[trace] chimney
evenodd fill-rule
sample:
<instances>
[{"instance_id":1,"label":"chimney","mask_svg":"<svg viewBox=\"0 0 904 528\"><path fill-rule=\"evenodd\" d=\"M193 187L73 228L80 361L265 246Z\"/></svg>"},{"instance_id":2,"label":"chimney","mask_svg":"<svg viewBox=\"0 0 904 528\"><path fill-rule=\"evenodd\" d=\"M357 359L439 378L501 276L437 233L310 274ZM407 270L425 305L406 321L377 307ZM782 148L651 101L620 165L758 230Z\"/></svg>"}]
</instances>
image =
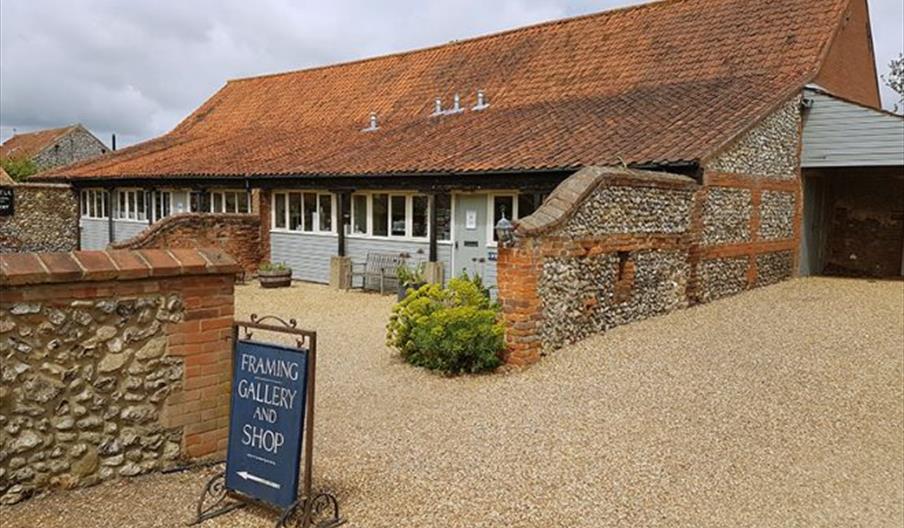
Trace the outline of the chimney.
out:
<instances>
[{"instance_id":1,"label":"chimney","mask_svg":"<svg viewBox=\"0 0 904 528\"><path fill-rule=\"evenodd\" d=\"M117 147L116 142L116 135L114 132L111 137L111 147L112 151L116 151Z\"/></svg>"}]
</instances>

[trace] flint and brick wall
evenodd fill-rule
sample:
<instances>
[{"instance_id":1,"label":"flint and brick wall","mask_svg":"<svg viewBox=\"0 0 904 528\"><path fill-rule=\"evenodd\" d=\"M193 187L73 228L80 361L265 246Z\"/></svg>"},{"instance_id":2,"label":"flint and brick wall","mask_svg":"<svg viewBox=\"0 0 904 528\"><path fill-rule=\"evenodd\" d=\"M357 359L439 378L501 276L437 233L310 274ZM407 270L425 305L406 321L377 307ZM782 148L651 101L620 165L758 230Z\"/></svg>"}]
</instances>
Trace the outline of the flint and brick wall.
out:
<instances>
[{"instance_id":1,"label":"flint and brick wall","mask_svg":"<svg viewBox=\"0 0 904 528\"><path fill-rule=\"evenodd\" d=\"M704 163L703 188L700 192L699 222L702 233L700 244L693 248L691 261L692 275L688 294L691 302L707 302L751 288L774 283L792 276L795 270L799 234L801 199L800 164L801 112L799 96L792 98L723 151Z\"/></svg>"},{"instance_id":2,"label":"flint and brick wall","mask_svg":"<svg viewBox=\"0 0 904 528\"><path fill-rule=\"evenodd\" d=\"M703 166L702 185L684 176L616 168L587 167L564 181L534 214L518 222L515 246L500 249L497 263L499 296L507 325L505 361L519 365L537 361L541 354L618 325L785 280L793 275L796 264L800 219L800 98L795 96Z\"/></svg>"},{"instance_id":3,"label":"flint and brick wall","mask_svg":"<svg viewBox=\"0 0 904 528\"><path fill-rule=\"evenodd\" d=\"M0 377L0 504L11 504L45 488L81 486L182 465L199 458L222 456L226 448L231 371L231 327L234 313L233 282L239 267L227 254L212 250L91 251L68 253L28 253L0 256Z\"/></svg>"},{"instance_id":4,"label":"flint and brick wall","mask_svg":"<svg viewBox=\"0 0 904 528\"><path fill-rule=\"evenodd\" d=\"M183 213L167 217L151 226L133 238L112 244L113 249L139 249L156 248L160 249L181 248L214 248L222 250L234 258L246 273L251 274L255 273L261 260L261 224L259 216L251 214L211 213Z\"/></svg>"},{"instance_id":5,"label":"flint and brick wall","mask_svg":"<svg viewBox=\"0 0 904 528\"><path fill-rule=\"evenodd\" d=\"M77 249L79 241L79 213L76 195L70 186L51 184L19 184L12 186L15 201L14 214L10 216L0 216L0 253L7 253L37 251L42 252L69 251Z\"/></svg>"},{"instance_id":6,"label":"flint and brick wall","mask_svg":"<svg viewBox=\"0 0 904 528\"><path fill-rule=\"evenodd\" d=\"M82 126L77 126L43 150L34 156L33 160L39 170L43 170L95 158L108 152L107 147Z\"/></svg>"}]
</instances>

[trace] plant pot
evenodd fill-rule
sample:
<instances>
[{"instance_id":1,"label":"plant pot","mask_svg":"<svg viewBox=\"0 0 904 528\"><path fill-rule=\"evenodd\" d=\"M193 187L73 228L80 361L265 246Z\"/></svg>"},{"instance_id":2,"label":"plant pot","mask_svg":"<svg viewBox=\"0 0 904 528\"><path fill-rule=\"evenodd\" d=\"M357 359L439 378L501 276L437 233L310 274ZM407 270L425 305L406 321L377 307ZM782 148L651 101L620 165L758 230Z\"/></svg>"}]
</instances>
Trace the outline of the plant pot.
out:
<instances>
[{"instance_id":1,"label":"plant pot","mask_svg":"<svg viewBox=\"0 0 904 528\"><path fill-rule=\"evenodd\" d=\"M419 288L427 283L421 282L405 286L405 285L399 284L397 299L400 302L405 299L405 298L410 291L419 289Z\"/></svg>"},{"instance_id":2,"label":"plant pot","mask_svg":"<svg viewBox=\"0 0 904 528\"><path fill-rule=\"evenodd\" d=\"M291 268L286 270L258 271L258 279L262 288L270 288L287 287L291 285L292 277L292 272Z\"/></svg>"}]
</instances>

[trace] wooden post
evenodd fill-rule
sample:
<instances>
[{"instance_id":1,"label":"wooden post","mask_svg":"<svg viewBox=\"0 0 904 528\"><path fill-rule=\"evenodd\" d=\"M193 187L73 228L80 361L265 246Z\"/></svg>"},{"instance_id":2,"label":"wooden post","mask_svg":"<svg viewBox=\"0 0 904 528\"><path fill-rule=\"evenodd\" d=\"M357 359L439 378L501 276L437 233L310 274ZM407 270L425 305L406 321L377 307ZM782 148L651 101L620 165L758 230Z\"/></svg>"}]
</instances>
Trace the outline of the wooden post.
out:
<instances>
[{"instance_id":1,"label":"wooden post","mask_svg":"<svg viewBox=\"0 0 904 528\"><path fill-rule=\"evenodd\" d=\"M345 192L339 192L337 195L337 227L338 239L337 256L342 257L346 256L345 231L345 212L344 207L345 199L348 194Z\"/></svg>"},{"instance_id":2,"label":"wooden post","mask_svg":"<svg viewBox=\"0 0 904 528\"><path fill-rule=\"evenodd\" d=\"M437 262L437 218L436 193L430 193L428 197L429 225L429 262Z\"/></svg>"}]
</instances>

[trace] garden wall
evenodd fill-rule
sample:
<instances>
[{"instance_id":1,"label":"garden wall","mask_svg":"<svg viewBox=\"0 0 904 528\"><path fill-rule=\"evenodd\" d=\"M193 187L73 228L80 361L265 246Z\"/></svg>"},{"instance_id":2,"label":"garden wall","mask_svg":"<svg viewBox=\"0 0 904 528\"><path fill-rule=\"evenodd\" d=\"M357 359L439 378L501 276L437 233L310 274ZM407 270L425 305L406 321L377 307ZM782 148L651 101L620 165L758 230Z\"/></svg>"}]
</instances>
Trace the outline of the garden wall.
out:
<instances>
[{"instance_id":1,"label":"garden wall","mask_svg":"<svg viewBox=\"0 0 904 528\"><path fill-rule=\"evenodd\" d=\"M255 274L261 259L261 216L252 214L210 213L183 213L167 217L149 227L133 238L112 244L113 249L180 248L217 248L232 256L247 274Z\"/></svg>"},{"instance_id":2,"label":"garden wall","mask_svg":"<svg viewBox=\"0 0 904 528\"><path fill-rule=\"evenodd\" d=\"M82 486L185 464L195 458L223 455L226 446L229 404L234 275L240 268L227 254L213 250L159 250L56 253L0 255L0 377L0 504L11 504L45 488Z\"/></svg>"},{"instance_id":3,"label":"garden wall","mask_svg":"<svg viewBox=\"0 0 904 528\"><path fill-rule=\"evenodd\" d=\"M499 294L507 327L507 362L521 365L539 360L540 354L625 323L781 281L793 275L796 264L800 219L800 97L794 97L703 165L702 184L683 176L618 168L586 167L563 182L534 214L519 221L515 232L517 240L513 247L500 248L497 265Z\"/></svg>"},{"instance_id":4,"label":"garden wall","mask_svg":"<svg viewBox=\"0 0 904 528\"><path fill-rule=\"evenodd\" d=\"M77 249L79 241L79 215L77 197L69 185L28 183L9 186L14 194L14 214L10 216L0 216L0 253L7 253L37 251L69 251Z\"/></svg>"}]
</instances>

